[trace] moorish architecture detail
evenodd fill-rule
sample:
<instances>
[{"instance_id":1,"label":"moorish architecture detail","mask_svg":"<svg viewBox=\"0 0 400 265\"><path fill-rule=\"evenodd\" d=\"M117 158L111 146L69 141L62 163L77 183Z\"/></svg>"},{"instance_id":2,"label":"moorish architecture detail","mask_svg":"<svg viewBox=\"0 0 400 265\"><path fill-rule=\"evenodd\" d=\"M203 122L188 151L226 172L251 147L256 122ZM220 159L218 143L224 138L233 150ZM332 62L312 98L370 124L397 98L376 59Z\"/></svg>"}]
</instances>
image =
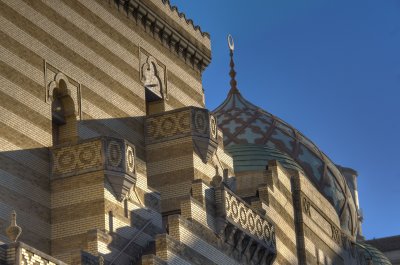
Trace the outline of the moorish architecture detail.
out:
<instances>
[{"instance_id":1,"label":"moorish architecture detail","mask_svg":"<svg viewBox=\"0 0 400 265\"><path fill-rule=\"evenodd\" d=\"M158 100L163 99L168 99L167 92L166 83L167 85L166 78L166 71L165 66L159 64L152 56L147 53L142 49L140 49L140 60L141 80L143 84L146 89L146 93L149 93L148 97L158 99Z\"/></svg>"},{"instance_id":2,"label":"moorish architecture detail","mask_svg":"<svg viewBox=\"0 0 400 265\"><path fill-rule=\"evenodd\" d=\"M207 67L211 60L211 55L204 46L210 45L209 34L201 31L200 27L193 25L193 21L186 18L184 14L179 12L175 6L171 6L169 0L162 0L157 3L153 2L149 6L157 6L157 9L152 9L146 4L141 1L131 0L116 0L115 3L118 9L119 10L124 12L126 16L133 18L137 24L141 26L146 31L177 55L183 60L201 73ZM191 26L191 30L195 32L196 39L194 44L192 40L193 38L182 37L182 33L179 28L170 26L170 24L165 22L171 20L171 16L180 21L176 24L182 24L182 19L187 27ZM200 49L197 47L199 42L201 43ZM167 9L169 13L164 13ZM157 12L163 12L160 14Z\"/></svg>"},{"instance_id":3,"label":"moorish architecture detail","mask_svg":"<svg viewBox=\"0 0 400 265\"><path fill-rule=\"evenodd\" d=\"M362 239L360 210L357 187L357 172L350 168L335 165L315 144L290 125L246 100L239 89L236 79L233 38L229 35L228 42L230 57L230 90L225 101L213 111L205 109L202 73L211 61L211 38L167 0L58 0L46 1L0 0L0 265L46 265L295 265L299 264L350 265L390 264L383 254Z\"/></svg>"},{"instance_id":4,"label":"moorish architecture detail","mask_svg":"<svg viewBox=\"0 0 400 265\"><path fill-rule=\"evenodd\" d=\"M81 89L80 84L57 69L45 61L45 72L46 88L47 86L46 93L46 102L50 103L55 102L60 98L67 95L73 99L73 103L76 111L75 116L76 114L77 119L81 120Z\"/></svg>"}]
</instances>

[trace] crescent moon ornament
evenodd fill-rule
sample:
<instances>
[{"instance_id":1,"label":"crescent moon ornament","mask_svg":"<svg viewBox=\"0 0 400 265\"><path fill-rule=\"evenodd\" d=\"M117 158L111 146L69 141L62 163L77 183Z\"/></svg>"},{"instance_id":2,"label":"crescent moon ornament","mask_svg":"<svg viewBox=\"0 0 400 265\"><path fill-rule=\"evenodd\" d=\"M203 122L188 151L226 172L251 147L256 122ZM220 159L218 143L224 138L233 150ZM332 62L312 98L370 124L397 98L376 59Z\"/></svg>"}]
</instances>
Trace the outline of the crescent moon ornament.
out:
<instances>
[{"instance_id":1,"label":"crescent moon ornament","mask_svg":"<svg viewBox=\"0 0 400 265\"><path fill-rule=\"evenodd\" d=\"M229 49L232 51L234 50L234 42L233 38L231 34L228 34L228 37L227 37Z\"/></svg>"}]
</instances>

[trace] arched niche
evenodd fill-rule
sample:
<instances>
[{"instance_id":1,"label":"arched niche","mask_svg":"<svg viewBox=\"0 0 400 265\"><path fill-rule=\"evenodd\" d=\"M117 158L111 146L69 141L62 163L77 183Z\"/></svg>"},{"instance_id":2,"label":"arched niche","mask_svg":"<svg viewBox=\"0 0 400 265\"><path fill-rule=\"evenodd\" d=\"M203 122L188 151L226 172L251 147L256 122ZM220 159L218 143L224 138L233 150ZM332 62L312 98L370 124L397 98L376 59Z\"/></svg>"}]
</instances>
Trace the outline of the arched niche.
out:
<instances>
[{"instance_id":1,"label":"arched niche","mask_svg":"<svg viewBox=\"0 0 400 265\"><path fill-rule=\"evenodd\" d=\"M51 103L52 125L53 146L65 143L72 143L77 141L78 137L78 128L77 124L78 112L75 105L77 105L72 96L72 92L70 88L70 84L67 77L63 73L59 73L55 76L54 81L50 82L49 87L49 94L48 96Z\"/></svg>"}]
</instances>

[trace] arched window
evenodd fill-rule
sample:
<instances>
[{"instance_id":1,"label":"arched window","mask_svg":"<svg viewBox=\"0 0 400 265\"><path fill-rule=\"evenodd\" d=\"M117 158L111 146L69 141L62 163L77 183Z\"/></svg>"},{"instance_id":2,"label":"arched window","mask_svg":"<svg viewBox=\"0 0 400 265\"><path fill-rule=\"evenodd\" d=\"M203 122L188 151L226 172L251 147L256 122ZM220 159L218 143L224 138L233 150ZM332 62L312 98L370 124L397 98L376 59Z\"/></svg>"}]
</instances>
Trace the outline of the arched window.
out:
<instances>
[{"instance_id":1,"label":"arched window","mask_svg":"<svg viewBox=\"0 0 400 265\"><path fill-rule=\"evenodd\" d=\"M76 141L78 137L77 124L76 113L74 101L68 92L69 92L67 83L62 79L58 81L58 86L54 88L52 95L52 127L53 145L56 145L64 143L71 143Z\"/></svg>"}]
</instances>

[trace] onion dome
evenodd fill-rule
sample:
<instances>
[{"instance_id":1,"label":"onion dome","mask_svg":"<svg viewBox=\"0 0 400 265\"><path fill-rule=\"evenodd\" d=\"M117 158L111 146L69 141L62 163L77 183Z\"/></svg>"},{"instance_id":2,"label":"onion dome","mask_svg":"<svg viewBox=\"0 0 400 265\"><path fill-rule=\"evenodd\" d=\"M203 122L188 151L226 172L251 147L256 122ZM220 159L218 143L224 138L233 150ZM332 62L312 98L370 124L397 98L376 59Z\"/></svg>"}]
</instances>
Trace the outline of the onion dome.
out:
<instances>
[{"instance_id":1,"label":"onion dome","mask_svg":"<svg viewBox=\"0 0 400 265\"><path fill-rule=\"evenodd\" d=\"M357 247L360 253L364 256L365 260L370 261L371 261L373 265L392 265L392 264L388 258L380 251L376 248L364 242L357 242Z\"/></svg>"},{"instance_id":2,"label":"onion dome","mask_svg":"<svg viewBox=\"0 0 400 265\"><path fill-rule=\"evenodd\" d=\"M219 127L223 131L225 149L233 155L234 167L240 171L246 168L256 168L269 159L279 160L286 167L302 171L314 185L334 207L340 218L343 232L355 238L357 227L357 212L353 198L344 177L332 161L310 140L293 127L280 119L244 99L239 90L235 79L236 73L234 69L233 50L230 45L231 60L230 64L231 88L225 101L213 111ZM244 159L243 155L248 153L249 159ZM262 168L266 167L266 162ZM253 158L259 156L259 159Z\"/></svg>"},{"instance_id":3,"label":"onion dome","mask_svg":"<svg viewBox=\"0 0 400 265\"><path fill-rule=\"evenodd\" d=\"M280 162L285 168L296 170L302 172L304 175L304 172L300 165L289 156L275 148L272 148L268 146L263 145L245 144L240 145L230 145L224 148L231 156L235 162L234 165L234 172L255 171L261 171L265 169L269 161L276 160Z\"/></svg>"}]
</instances>

